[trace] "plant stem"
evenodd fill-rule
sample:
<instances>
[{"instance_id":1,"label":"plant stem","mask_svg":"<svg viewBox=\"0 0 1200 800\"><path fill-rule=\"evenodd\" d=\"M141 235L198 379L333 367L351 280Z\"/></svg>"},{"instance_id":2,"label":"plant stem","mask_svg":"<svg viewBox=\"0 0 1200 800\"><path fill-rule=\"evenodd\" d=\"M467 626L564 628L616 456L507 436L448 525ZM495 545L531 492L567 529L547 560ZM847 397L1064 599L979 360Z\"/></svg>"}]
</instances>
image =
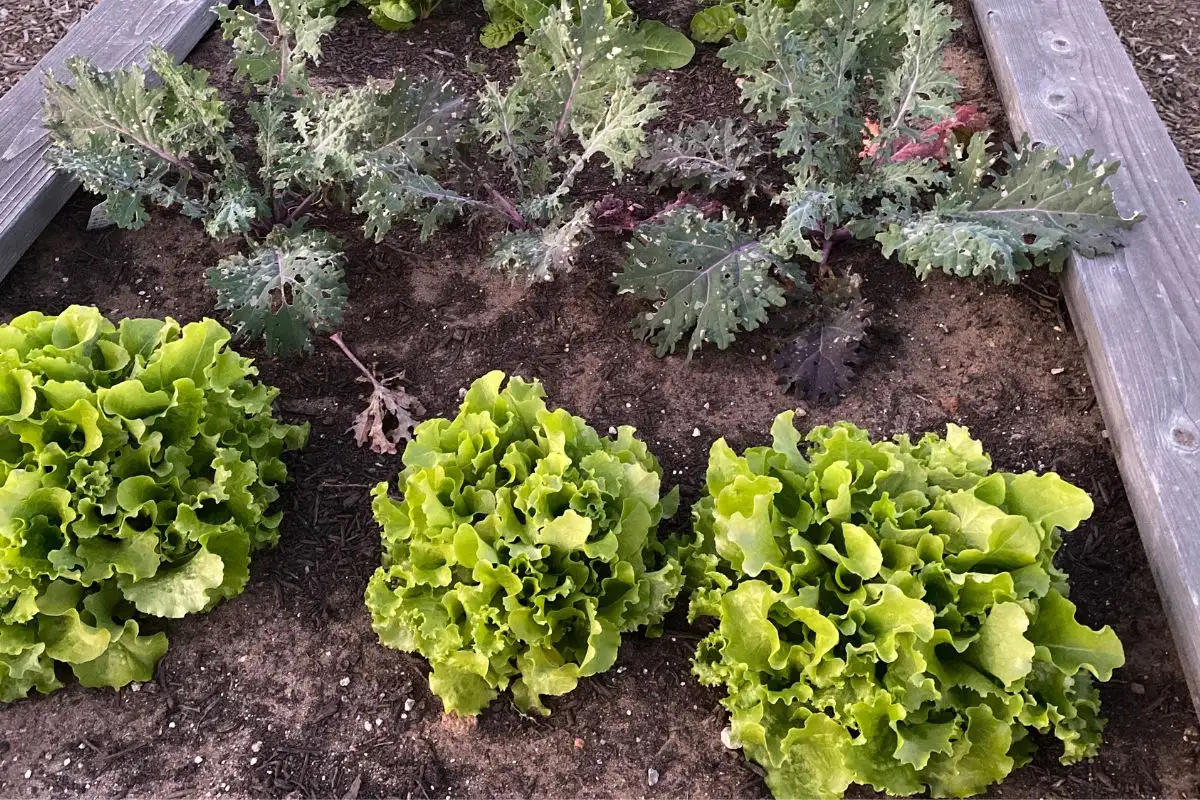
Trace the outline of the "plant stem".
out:
<instances>
[{"instance_id":1,"label":"plant stem","mask_svg":"<svg viewBox=\"0 0 1200 800\"><path fill-rule=\"evenodd\" d=\"M339 332L329 336L329 339L338 346L345 355L371 383L376 390L382 389L381 385L375 376L360 360L349 348L344 342Z\"/></svg>"},{"instance_id":2,"label":"plant stem","mask_svg":"<svg viewBox=\"0 0 1200 800\"><path fill-rule=\"evenodd\" d=\"M321 193L321 189L319 188L314 190L307 196L281 220L281 224L288 226L296 222L309 207L314 203Z\"/></svg>"},{"instance_id":3,"label":"plant stem","mask_svg":"<svg viewBox=\"0 0 1200 800\"><path fill-rule=\"evenodd\" d=\"M821 259L818 263L820 276L824 278L832 277L832 272L829 267L829 263L832 252L836 244L850 239L851 235L848 229L843 226L836 229L824 240L822 247Z\"/></svg>"},{"instance_id":4,"label":"plant stem","mask_svg":"<svg viewBox=\"0 0 1200 800\"><path fill-rule=\"evenodd\" d=\"M512 203L489 183L483 183L484 187L491 197L492 203L485 206L495 210L506 218L520 230L525 230L529 229L529 224Z\"/></svg>"}]
</instances>

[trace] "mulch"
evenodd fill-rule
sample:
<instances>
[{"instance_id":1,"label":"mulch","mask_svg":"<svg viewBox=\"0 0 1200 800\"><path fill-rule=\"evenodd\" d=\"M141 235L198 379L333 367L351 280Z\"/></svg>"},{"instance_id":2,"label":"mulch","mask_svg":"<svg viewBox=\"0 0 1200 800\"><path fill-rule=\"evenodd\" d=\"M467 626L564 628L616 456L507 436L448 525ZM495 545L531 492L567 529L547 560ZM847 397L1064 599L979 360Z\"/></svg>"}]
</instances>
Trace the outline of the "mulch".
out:
<instances>
[{"instance_id":1,"label":"mulch","mask_svg":"<svg viewBox=\"0 0 1200 800\"><path fill-rule=\"evenodd\" d=\"M96 5L100 0L0 0L0 95L6 92L46 54L86 12Z\"/></svg>"},{"instance_id":2,"label":"mulch","mask_svg":"<svg viewBox=\"0 0 1200 800\"><path fill-rule=\"evenodd\" d=\"M1200 183L1200 127L1197 123L1197 110L1200 106L1200 3L1191 0L1102 0L1110 19L1134 62L1138 73L1151 96L1194 180Z\"/></svg>"}]
</instances>

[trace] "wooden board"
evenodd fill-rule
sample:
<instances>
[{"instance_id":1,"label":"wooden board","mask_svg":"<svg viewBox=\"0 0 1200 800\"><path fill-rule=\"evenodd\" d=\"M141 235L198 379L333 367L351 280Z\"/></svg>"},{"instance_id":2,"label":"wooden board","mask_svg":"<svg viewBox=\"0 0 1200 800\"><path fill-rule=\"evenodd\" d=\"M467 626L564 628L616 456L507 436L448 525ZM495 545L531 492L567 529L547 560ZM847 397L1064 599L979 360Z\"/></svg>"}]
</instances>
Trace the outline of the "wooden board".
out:
<instances>
[{"instance_id":1,"label":"wooden board","mask_svg":"<svg viewBox=\"0 0 1200 800\"><path fill-rule=\"evenodd\" d=\"M1098 0L972 0L975 14L1014 131L1074 153L1088 149L1122 160L1122 170L1112 182L1124 211L1141 210L1148 218L1127 237L1127 246L1114 257L1092 260L1075 258L1063 279L1071 315L1087 350L1090 371L1146 551L1195 702L1200 711L1200 195Z\"/></svg>"},{"instance_id":2,"label":"wooden board","mask_svg":"<svg viewBox=\"0 0 1200 800\"><path fill-rule=\"evenodd\" d=\"M76 189L78 183L49 169L43 158L49 140L42 126L43 76L48 70L60 78L66 75L64 63L73 56L85 57L103 69L114 69L142 62L151 45L156 43L182 60L215 21L213 0L105 0L78 22L56 46L0 100L0 281L8 272Z\"/></svg>"}]
</instances>

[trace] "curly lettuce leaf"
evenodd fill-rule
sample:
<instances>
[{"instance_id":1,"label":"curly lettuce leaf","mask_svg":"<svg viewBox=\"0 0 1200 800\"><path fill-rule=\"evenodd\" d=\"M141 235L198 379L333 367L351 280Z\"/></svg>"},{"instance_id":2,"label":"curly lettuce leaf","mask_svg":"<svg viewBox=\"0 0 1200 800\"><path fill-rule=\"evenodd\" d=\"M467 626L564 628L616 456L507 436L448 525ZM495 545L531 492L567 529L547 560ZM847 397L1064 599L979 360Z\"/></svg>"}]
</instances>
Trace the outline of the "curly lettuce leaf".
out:
<instances>
[{"instance_id":1,"label":"curly lettuce leaf","mask_svg":"<svg viewBox=\"0 0 1200 800\"><path fill-rule=\"evenodd\" d=\"M180 326L175 320L130 319L114 325L92 307L71 306L55 317L32 311L0 326L0 503L0 701L59 688L55 665L66 665L84 686L114 688L149 679L168 645L165 634L149 630L155 618L174 618L206 610L244 590L252 552L275 543L280 516L272 509L288 476L280 455L303 444L306 428L276 423L270 409L277 391L256 382L253 364L227 347L231 334L212 319Z\"/></svg>"},{"instance_id":2,"label":"curly lettuce leaf","mask_svg":"<svg viewBox=\"0 0 1200 800\"><path fill-rule=\"evenodd\" d=\"M712 446L705 493L693 510L696 533L686 571L692 592L691 616L716 618L718 626L697 648L693 669L703 684L725 688L733 739L765 770L768 785L777 797L839 797L855 782L894 795L969 796L1001 781L1031 755L1030 733L1053 734L1062 742L1064 764L1095 755L1103 726L1094 682L1108 680L1124 662L1122 647L1111 627L1095 631L1077 622L1075 605L1065 599L1066 576L1052 564L1063 532L1076 529L1093 511L1086 494L1055 475L998 473L965 429L950 425L946 435L876 442L847 422L810 431L805 447L788 411L775 421L772 444L737 454L721 440Z\"/></svg>"},{"instance_id":3,"label":"curly lettuce leaf","mask_svg":"<svg viewBox=\"0 0 1200 800\"><path fill-rule=\"evenodd\" d=\"M662 493L660 465L630 427L621 428L614 437L600 437L583 419L545 405L543 386L492 372L472 383L456 417L429 419L418 426L402 457L406 467L397 480L401 498L390 497L388 483L374 489L374 515L382 527L383 558L365 593L374 628L384 645L423 655L431 664L430 687L450 714L476 716L507 688L521 709L549 713L541 698L569 693L581 679L607 670L616 659L622 633L659 624L683 584L682 566L656 534L661 520L675 513L677 492Z\"/></svg>"}]
</instances>

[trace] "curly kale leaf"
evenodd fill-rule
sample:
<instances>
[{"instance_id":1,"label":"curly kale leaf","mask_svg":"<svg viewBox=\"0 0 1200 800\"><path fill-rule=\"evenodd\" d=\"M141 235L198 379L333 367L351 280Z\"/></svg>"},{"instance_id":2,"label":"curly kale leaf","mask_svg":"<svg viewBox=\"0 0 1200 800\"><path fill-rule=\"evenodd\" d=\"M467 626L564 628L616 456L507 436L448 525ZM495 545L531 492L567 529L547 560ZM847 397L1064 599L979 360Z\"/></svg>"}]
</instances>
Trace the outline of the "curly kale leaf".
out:
<instances>
[{"instance_id":1,"label":"curly kale leaf","mask_svg":"<svg viewBox=\"0 0 1200 800\"><path fill-rule=\"evenodd\" d=\"M530 122L532 112L529 107L527 93L517 90L516 85L505 92L496 81L487 81L478 96L479 109L476 125L479 136L488 146L489 154L504 161L514 179L521 181L525 164L530 158L537 138Z\"/></svg>"},{"instance_id":2,"label":"curly kale leaf","mask_svg":"<svg viewBox=\"0 0 1200 800\"><path fill-rule=\"evenodd\" d=\"M1019 273L1040 265L1059 271L1072 250L1088 257L1112 253L1120 243L1121 233L1134 225L1141 216L1124 217L1117 208L1108 179L1119 169L1119 162L1093 162L1093 152L1063 162L1054 148L1007 148L1007 172L996 172L993 159L986 151L986 136L974 136L962 157L955 162L950 190L938 198L933 211L913 215L888 209L882 217L884 227L877 236L886 256L896 255L899 260L914 267L921 278L934 269L961 276L989 275L996 283L1018 281Z\"/></svg>"},{"instance_id":3,"label":"curly kale leaf","mask_svg":"<svg viewBox=\"0 0 1200 800\"><path fill-rule=\"evenodd\" d=\"M272 19L267 21L243 7L232 8L220 4L215 10L221 22L223 38L230 41L235 52L233 60L236 74L263 91L273 86L293 91L302 91L308 88L307 64L319 62L322 53L320 42L332 29L336 23L334 16L326 12L323 0L270 0Z\"/></svg>"},{"instance_id":4,"label":"curly kale leaf","mask_svg":"<svg viewBox=\"0 0 1200 800\"><path fill-rule=\"evenodd\" d=\"M720 51L728 67L741 74L742 98L748 110L768 121L784 118L777 148L794 180L777 201L789 207L783 224L773 239L776 252L817 257L812 241L851 224L885 200L904 207L919 205L925 192L945 182L935 158L919 158L911 146L901 164L883 157L916 140L932 120L940 121L950 114L956 85L953 75L945 70L941 50L953 24L942 5L931 0L903 3L892 0L868 0L853 4L813 1L787 9L774 3L750 3L739 21L746 34ZM882 116L885 130L867 119L868 110Z\"/></svg>"},{"instance_id":5,"label":"curly kale leaf","mask_svg":"<svg viewBox=\"0 0 1200 800\"><path fill-rule=\"evenodd\" d=\"M375 102L378 92L372 85L311 94L302 100L299 107L291 112L289 137L290 157L280 164L288 170L281 176L286 184L296 184L309 190L353 180L365 156L364 140L379 124L375 110Z\"/></svg>"},{"instance_id":6,"label":"curly kale leaf","mask_svg":"<svg viewBox=\"0 0 1200 800\"><path fill-rule=\"evenodd\" d=\"M871 306L858 299L848 307L822 309L804 330L784 344L776 358L776 366L786 390L795 390L812 403L824 397L834 399L848 387L861 360L861 348L867 336Z\"/></svg>"},{"instance_id":7,"label":"curly kale leaf","mask_svg":"<svg viewBox=\"0 0 1200 800\"><path fill-rule=\"evenodd\" d=\"M503 239L492 263L543 279L569 265L578 240L588 227L587 215L571 202L571 189L576 178L597 156L605 160L616 178L635 166L645 151L646 126L663 112L656 83L639 81L636 34L627 23L628 10L619 15L608 13L604 0L582 0L549 10L521 49L518 76L506 90L489 81L480 93L480 118L476 127L490 154L503 161L515 185L513 200L486 184L491 201L483 205L518 228ZM545 230L529 227L547 223Z\"/></svg>"},{"instance_id":8,"label":"curly kale leaf","mask_svg":"<svg viewBox=\"0 0 1200 800\"><path fill-rule=\"evenodd\" d=\"M204 218L216 196L238 195L246 180L225 137L230 125L228 107L207 84L207 73L185 65L176 65L168 52L156 47L149 53L149 67L162 81L157 86L147 86L147 74L137 67L106 73L77 58L67 63L74 81L69 85L47 78L46 124L53 138L47 158L53 166L76 176L89 191L105 196L104 212L113 223L126 228L139 228L147 221L146 204L178 208L187 217Z\"/></svg>"},{"instance_id":9,"label":"curly kale leaf","mask_svg":"<svg viewBox=\"0 0 1200 800\"><path fill-rule=\"evenodd\" d=\"M371 106L357 139L356 160L356 177L359 196L355 211L366 214L366 233L377 241L381 240L396 219L407 219L418 223L423 241L467 205L479 205L476 201L445 187L429 172L438 166L440 158L457 145L463 122L465 103L453 90L451 83L439 75L428 79L412 79L400 71L390 91L371 88Z\"/></svg>"},{"instance_id":10,"label":"curly kale leaf","mask_svg":"<svg viewBox=\"0 0 1200 800\"><path fill-rule=\"evenodd\" d=\"M452 81L439 74L428 77L413 78L399 70L389 91L375 93L374 123L362 143L368 150L368 162L375 160L404 163L415 169L425 169L436 165L440 157L453 150L460 138L466 114L466 103L463 97L455 92Z\"/></svg>"},{"instance_id":11,"label":"curly kale leaf","mask_svg":"<svg viewBox=\"0 0 1200 800\"><path fill-rule=\"evenodd\" d=\"M636 336L653 342L660 357L672 351L689 330L688 358L707 340L724 349L734 340L736 332L755 329L766 320L770 308L784 305L784 287L775 273L787 273L786 266L732 219L708 220L699 210L690 207L669 212L638 229L622 273L614 277L619 290L654 302L654 310L637 316L632 324Z\"/></svg>"},{"instance_id":12,"label":"curly kale leaf","mask_svg":"<svg viewBox=\"0 0 1200 800\"><path fill-rule=\"evenodd\" d=\"M574 267L575 259L580 249L590 236L592 223L592 206L586 205L576 211L571 218L563 222L550 224L540 229L517 230L507 233L500 239L490 260L492 268L517 275L524 275L530 282L553 280L556 275L570 271Z\"/></svg>"},{"instance_id":13,"label":"curly kale leaf","mask_svg":"<svg viewBox=\"0 0 1200 800\"><path fill-rule=\"evenodd\" d=\"M248 233L255 221L267 213L266 204L262 196L241 174L235 179L223 180L216 188L215 195L209 204L204 222L206 232L215 239L231 235Z\"/></svg>"},{"instance_id":14,"label":"curly kale leaf","mask_svg":"<svg viewBox=\"0 0 1200 800\"><path fill-rule=\"evenodd\" d=\"M579 133L592 129L608 115L608 99L613 92L631 81L640 66L631 43L631 32L622 22L608 17L603 0L580 0L578 15L573 14L569 3L547 15L539 28L530 35L519 59L520 75L510 91L518 91L526 97L535 124L548 133L554 142L562 142L569 133Z\"/></svg>"},{"instance_id":15,"label":"curly kale leaf","mask_svg":"<svg viewBox=\"0 0 1200 800\"><path fill-rule=\"evenodd\" d=\"M804 103L803 93L818 83L809 72L815 58L813 48L796 30L789 12L772 2L752 3L739 21L746 33L721 50L720 55L728 68L740 74L741 98L748 112L756 114L761 122L774 122L792 103Z\"/></svg>"},{"instance_id":16,"label":"curly kale leaf","mask_svg":"<svg viewBox=\"0 0 1200 800\"><path fill-rule=\"evenodd\" d=\"M569 165L569 172L577 172L590 157L601 153L609 159L617 176L641 155L645 125L661 113L661 105L653 101L658 89L652 84L638 86L636 78L640 63L632 30L620 19L608 18L603 0L580 0L577 15L568 3L546 15L521 51L518 76L507 91L488 83L481 94L481 118L477 128L494 155L504 158L519 181L530 161L542 151ZM577 138L584 155L565 145L572 136Z\"/></svg>"},{"instance_id":17,"label":"curly kale leaf","mask_svg":"<svg viewBox=\"0 0 1200 800\"><path fill-rule=\"evenodd\" d=\"M672 133L660 131L651 140L646 157L638 168L651 177L650 188L655 191L667 186L711 192L738 184L746 184L749 192L753 191L753 167L763 154L762 145L746 124L727 118L717 122L702 120L691 123Z\"/></svg>"},{"instance_id":18,"label":"curly kale leaf","mask_svg":"<svg viewBox=\"0 0 1200 800\"><path fill-rule=\"evenodd\" d=\"M477 202L443 186L430 176L401 168L397 168L374 174L361 185L354 211L366 215L365 234L377 242L382 241L396 219L410 219L420 224L420 236L422 241L426 240L439 228L453 219L465 205L475 205Z\"/></svg>"},{"instance_id":19,"label":"curly kale leaf","mask_svg":"<svg viewBox=\"0 0 1200 800\"><path fill-rule=\"evenodd\" d=\"M239 335L249 338L265 336L269 353L311 349L311 332L327 332L340 322L347 296L343 268L344 258L335 239L321 231L305 231L297 226L290 229L276 227L249 257L240 254L224 259L208 272L209 284L217 293L217 308L226 310Z\"/></svg>"},{"instance_id":20,"label":"curly kale leaf","mask_svg":"<svg viewBox=\"0 0 1200 800\"><path fill-rule=\"evenodd\" d=\"M594 4L603 8L606 19L632 27L634 35L630 41L636 50L636 54L646 67L654 69L677 69L690 62L695 52L694 46L685 35L655 20L642 21L633 26L633 12L626 0L597 0ZM486 48L499 48L508 44L520 33L529 32L532 36L552 14L559 11L581 17L585 12L584 7L594 0L483 0L483 5L490 18L480 34L480 41Z\"/></svg>"},{"instance_id":21,"label":"curly kale leaf","mask_svg":"<svg viewBox=\"0 0 1200 800\"><path fill-rule=\"evenodd\" d=\"M822 252L814 246L813 239L826 239L851 216L859 211L858 199L844 187L830 186L808 187L798 182L788 187L777 199L778 203L786 205L787 210L780 226L764 237L764 245L785 259L800 255L814 261L821 261Z\"/></svg>"},{"instance_id":22,"label":"curly kale leaf","mask_svg":"<svg viewBox=\"0 0 1200 800\"><path fill-rule=\"evenodd\" d=\"M610 93L605 115L577 132L579 151L571 155L568 168L560 178L556 189L548 195L534 200L531 212L534 218L544 218L558 213L576 177L593 158L599 155L606 159L615 177L619 179L626 171L635 165L644 151L645 127L662 113L664 105L655 99L659 87L652 83L638 86L625 82Z\"/></svg>"},{"instance_id":23,"label":"curly kale leaf","mask_svg":"<svg viewBox=\"0 0 1200 800\"><path fill-rule=\"evenodd\" d=\"M902 29L904 45L901 51L901 63L877 81L874 93L879 113L881 136L885 139L895 134L916 132L919 121L941 120L951 116L954 104L958 99L958 79L945 66L944 48L958 23L953 19L949 5L937 0L913 0L906 9Z\"/></svg>"}]
</instances>

